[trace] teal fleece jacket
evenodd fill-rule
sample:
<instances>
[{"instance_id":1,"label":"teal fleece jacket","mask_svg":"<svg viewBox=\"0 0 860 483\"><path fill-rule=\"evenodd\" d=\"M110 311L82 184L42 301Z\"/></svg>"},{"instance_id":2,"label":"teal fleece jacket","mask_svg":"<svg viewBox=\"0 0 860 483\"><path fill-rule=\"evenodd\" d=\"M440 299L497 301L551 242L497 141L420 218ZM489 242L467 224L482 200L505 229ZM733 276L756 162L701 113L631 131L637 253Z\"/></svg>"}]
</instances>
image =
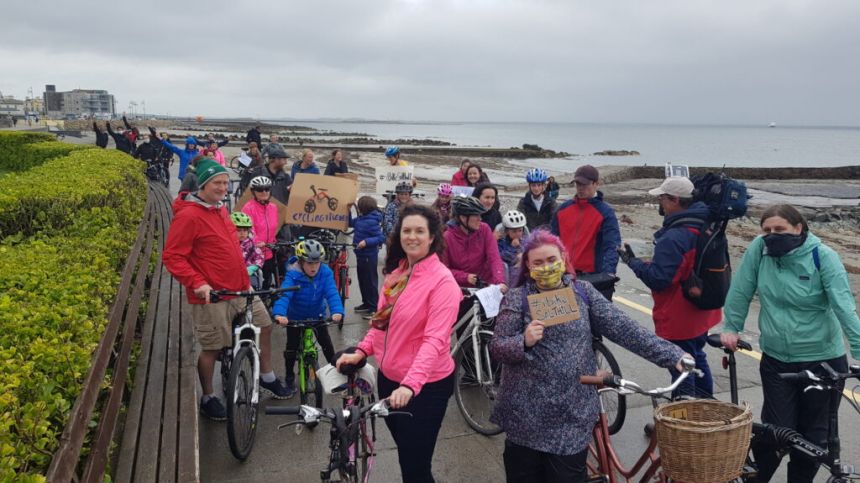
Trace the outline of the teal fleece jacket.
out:
<instances>
[{"instance_id":1,"label":"teal fleece jacket","mask_svg":"<svg viewBox=\"0 0 860 483\"><path fill-rule=\"evenodd\" d=\"M739 270L734 276L724 309L725 332L738 333L743 329L752 297L758 294L761 307L759 315L760 345L764 353L783 362L804 362L824 360L839 357L845 354L843 334L848 338L853 358L860 359L860 322L846 271L837 253L822 243L819 238L810 233L803 245L778 258L764 255L765 245L762 235L754 239L743 256ZM816 267L813 254L814 247L818 247L820 269Z\"/></svg>"}]
</instances>

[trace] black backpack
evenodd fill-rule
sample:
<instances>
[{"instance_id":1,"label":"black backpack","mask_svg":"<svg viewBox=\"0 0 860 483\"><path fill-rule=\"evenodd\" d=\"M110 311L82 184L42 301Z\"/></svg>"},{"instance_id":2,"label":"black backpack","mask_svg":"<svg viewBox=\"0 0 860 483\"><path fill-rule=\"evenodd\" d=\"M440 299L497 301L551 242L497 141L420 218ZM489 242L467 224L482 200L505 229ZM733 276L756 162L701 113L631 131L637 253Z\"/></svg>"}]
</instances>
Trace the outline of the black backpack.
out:
<instances>
[{"instance_id":1,"label":"black backpack","mask_svg":"<svg viewBox=\"0 0 860 483\"><path fill-rule=\"evenodd\" d=\"M709 207L710 214L706 222L688 218L677 220L673 225L681 225L698 224L699 228L686 228L697 235L695 261L690 275L682 284L683 296L697 307L704 310L718 309L723 307L730 287L732 273L727 240L725 231L729 220L742 216L746 213L748 196L745 183L733 179L722 173L709 173L692 179L695 188L693 195L694 201L701 201Z\"/></svg>"}]
</instances>

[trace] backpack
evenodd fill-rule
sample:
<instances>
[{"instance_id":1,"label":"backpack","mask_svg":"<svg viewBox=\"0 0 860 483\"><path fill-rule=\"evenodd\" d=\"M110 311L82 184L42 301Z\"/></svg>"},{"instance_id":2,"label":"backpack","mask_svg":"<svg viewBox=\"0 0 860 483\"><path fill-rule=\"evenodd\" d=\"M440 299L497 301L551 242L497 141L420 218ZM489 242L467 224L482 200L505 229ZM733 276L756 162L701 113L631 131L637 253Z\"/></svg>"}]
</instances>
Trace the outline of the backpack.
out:
<instances>
[{"instance_id":1,"label":"backpack","mask_svg":"<svg viewBox=\"0 0 860 483\"><path fill-rule=\"evenodd\" d=\"M693 200L705 203L710 209L710 220L718 220L722 221L741 217L745 215L747 210L747 202L749 197L745 183L729 177L722 173L708 173L691 179L694 185Z\"/></svg>"}]
</instances>

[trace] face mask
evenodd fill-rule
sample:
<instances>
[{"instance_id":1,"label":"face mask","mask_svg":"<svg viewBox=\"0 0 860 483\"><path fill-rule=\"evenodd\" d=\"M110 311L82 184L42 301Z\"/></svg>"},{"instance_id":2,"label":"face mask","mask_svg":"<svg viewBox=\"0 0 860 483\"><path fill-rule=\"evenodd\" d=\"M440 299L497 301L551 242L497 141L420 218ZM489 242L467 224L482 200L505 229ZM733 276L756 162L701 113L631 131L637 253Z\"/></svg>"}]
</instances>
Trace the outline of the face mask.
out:
<instances>
[{"instance_id":1,"label":"face mask","mask_svg":"<svg viewBox=\"0 0 860 483\"><path fill-rule=\"evenodd\" d=\"M773 233L764 236L764 241L767 249L765 254L772 257L781 257L802 245L806 239L806 234L797 235L781 233L779 234Z\"/></svg>"},{"instance_id":2,"label":"face mask","mask_svg":"<svg viewBox=\"0 0 860 483\"><path fill-rule=\"evenodd\" d=\"M534 268L530 270L530 275L540 289L549 289L556 288L561 282L562 277L566 269L564 262L561 260L553 262L553 263Z\"/></svg>"},{"instance_id":3,"label":"face mask","mask_svg":"<svg viewBox=\"0 0 860 483\"><path fill-rule=\"evenodd\" d=\"M658 210L658 214L661 216L665 216L665 212L663 206L661 205L659 205Z\"/></svg>"}]
</instances>

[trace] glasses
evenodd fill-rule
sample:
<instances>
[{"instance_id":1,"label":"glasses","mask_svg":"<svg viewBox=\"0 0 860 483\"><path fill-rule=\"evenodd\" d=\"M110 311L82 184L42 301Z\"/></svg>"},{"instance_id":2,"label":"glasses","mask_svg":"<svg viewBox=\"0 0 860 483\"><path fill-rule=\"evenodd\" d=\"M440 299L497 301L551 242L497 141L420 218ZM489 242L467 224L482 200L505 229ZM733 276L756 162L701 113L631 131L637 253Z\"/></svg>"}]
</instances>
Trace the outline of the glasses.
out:
<instances>
[{"instance_id":1,"label":"glasses","mask_svg":"<svg viewBox=\"0 0 860 483\"><path fill-rule=\"evenodd\" d=\"M271 188L267 187L263 188L252 188L252 191L257 192L270 192L271 190Z\"/></svg>"}]
</instances>

